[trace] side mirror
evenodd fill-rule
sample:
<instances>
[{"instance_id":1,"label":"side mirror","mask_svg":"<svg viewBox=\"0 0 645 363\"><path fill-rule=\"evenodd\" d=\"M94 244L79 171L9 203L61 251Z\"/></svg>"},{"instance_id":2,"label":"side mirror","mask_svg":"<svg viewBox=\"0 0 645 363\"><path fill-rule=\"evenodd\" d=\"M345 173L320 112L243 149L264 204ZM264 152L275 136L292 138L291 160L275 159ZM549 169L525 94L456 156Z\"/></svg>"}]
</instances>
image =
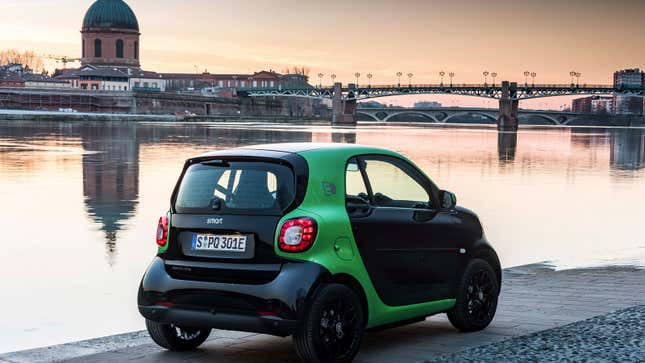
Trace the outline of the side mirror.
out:
<instances>
[{"instance_id":1,"label":"side mirror","mask_svg":"<svg viewBox=\"0 0 645 363\"><path fill-rule=\"evenodd\" d=\"M455 194L451 192L443 190L439 191L439 195L441 203L441 207L445 209L453 209L457 204L457 199Z\"/></svg>"}]
</instances>

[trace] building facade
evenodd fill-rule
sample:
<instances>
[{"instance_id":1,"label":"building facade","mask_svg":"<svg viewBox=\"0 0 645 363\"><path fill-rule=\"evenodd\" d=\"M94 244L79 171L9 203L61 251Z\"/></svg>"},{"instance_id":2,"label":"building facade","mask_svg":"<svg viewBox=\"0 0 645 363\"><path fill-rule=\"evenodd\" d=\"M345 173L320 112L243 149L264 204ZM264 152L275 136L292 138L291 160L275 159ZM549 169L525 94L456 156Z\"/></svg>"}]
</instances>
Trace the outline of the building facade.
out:
<instances>
[{"instance_id":1,"label":"building facade","mask_svg":"<svg viewBox=\"0 0 645 363\"><path fill-rule=\"evenodd\" d=\"M140 63L139 59L140 37L138 20L130 7L122 0L97 0L88 10L85 15L81 32L82 36L82 55L81 64L85 65L127 67L140 68Z\"/></svg>"},{"instance_id":2,"label":"building facade","mask_svg":"<svg viewBox=\"0 0 645 363\"><path fill-rule=\"evenodd\" d=\"M197 74L189 73L163 73L162 76L167 82L167 89L173 91L198 91L206 88L213 89L226 89L233 90L249 88L278 88L280 84L281 76L275 72L271 71L262 71L251 74L213 74L207 71Z\"/></svg>"},{"instance_id":3,"label":"building facade","mask_svg":"<svg viewBox=\"0 0 645 363\"><path fill-rule=\"evenodd\" d=\"M643 115L643 99L639 97L630 96L618 94L614 96L613 103L613 107L615 115Z\"/></svg>"},{"instance_id":4,"label":"building facade","mask_svg":"<svg viewBox=\"0 0 645 363\"><path fill-rule=\"evenodd\" d=\"M4 69L0 69L0 87L24 87L25 83L19 73Z\"/></svg>"},{"instance_id":5,"label":"building facade","mask_svg":"<svg viewBox=\"0 0 645 363\"><path fill-rule=\"evenodd\" d=\"M641 89L644 84L645 74L640 69L637 68L633 69L628 69L620 70L614 73L614 86L619 89ZM625 95L615 95L612 107L616 115L643 115L643 102L642 98Z\"/></svg>"},{"instance_id":6,"label":"building facade","mask_svg":"<svg viewBox=\"0 0 645 363\"><path fill-rule=\"evenodd\" d=\"M613 103L613 96L598 96L591 100L591 113L598 114L607 114L609 115L614 114Z\"/></svg>"},{"instance_id":7,"label":"building facade","mask_svg":"<svg viewBox=\"0 0 645 363\"><path fill-rule=\"evenodd\" d=\"M614 87L621 89L640 89L643 85L643 80L645 75L640 69L636 68L634 69L627 69L616 71L614 74Z\"/></svg>"}]
</instances>

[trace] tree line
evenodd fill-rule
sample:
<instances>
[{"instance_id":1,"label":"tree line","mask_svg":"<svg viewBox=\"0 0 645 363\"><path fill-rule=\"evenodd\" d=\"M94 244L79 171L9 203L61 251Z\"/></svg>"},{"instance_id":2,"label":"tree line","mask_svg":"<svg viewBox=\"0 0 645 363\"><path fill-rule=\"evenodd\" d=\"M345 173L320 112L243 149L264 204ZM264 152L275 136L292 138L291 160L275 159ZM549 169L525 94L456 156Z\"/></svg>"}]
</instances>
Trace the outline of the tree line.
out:
<instances>
[{"instance_id":1,"label":"tree line","mask_svg":"<svg viewBox=\"0 0 645 363\"><path fill-rule=\"evenodd\" d=\"M38 55L32 51L27 51L21 52L17 50L13 49L7 50L0 50L0 66L11 64L19 64L26 68L31 70L36 73L40 73L45 71L43 58Z\"/></svg>"}]
</instances>

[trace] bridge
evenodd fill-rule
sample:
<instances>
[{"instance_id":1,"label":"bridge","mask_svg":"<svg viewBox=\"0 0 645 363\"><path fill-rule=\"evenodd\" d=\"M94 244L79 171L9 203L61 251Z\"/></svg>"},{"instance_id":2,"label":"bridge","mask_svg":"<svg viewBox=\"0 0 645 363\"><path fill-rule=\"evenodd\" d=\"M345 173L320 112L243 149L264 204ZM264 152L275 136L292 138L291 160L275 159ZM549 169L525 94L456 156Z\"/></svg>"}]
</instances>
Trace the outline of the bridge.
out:
<instances>
[{"instance_id":1,"label":"bridge","mask_svg":"<svg viewBox=\"0 0 645 363\"><path fill-rule=\"evenodd\" d=\"M284 89L280 88L251 88L238 90L238 95L245 97L257 97L274 96L319 98L332 100L332 124L356 124L357 101L373 98L406 95L444 94L479 97L499 100L499 110L497 114L497 122L499 130L517 130L518 124L519 101L523 100L546 97L586 95L610 95L619 94L627 96L645 97L645 89L632 89L618 88L611 85L581 85L577 84L561 85L544 85L526 84L518 86L516 82L503 81L499 85L493 84L446 84L370 85L366 86L350 84L345 87L339 82L330 87L316 87Z\"/></svg>"},{"instance_id":2,"label":"bridge","mask_svg":"<svg viewBox=\"0 0 645 363\"><path fill-rule=\"evenodd\" d=\"M362 116L372 121L385 122L390 121L398 116L407 115L412 115L421 117L425 119L429 122L444 124L455 122L464 117L479 117L487 120L492 123L496 123L499 119L499 110L488 108L435 107L436 108L416 108L394 107L358 107L356 111L356 117ZM554 125L566 125L589 115L572 112L529 110L519 109L519 116L530 116L544 120L546 123Z\"/></svg>"}]
</instances>

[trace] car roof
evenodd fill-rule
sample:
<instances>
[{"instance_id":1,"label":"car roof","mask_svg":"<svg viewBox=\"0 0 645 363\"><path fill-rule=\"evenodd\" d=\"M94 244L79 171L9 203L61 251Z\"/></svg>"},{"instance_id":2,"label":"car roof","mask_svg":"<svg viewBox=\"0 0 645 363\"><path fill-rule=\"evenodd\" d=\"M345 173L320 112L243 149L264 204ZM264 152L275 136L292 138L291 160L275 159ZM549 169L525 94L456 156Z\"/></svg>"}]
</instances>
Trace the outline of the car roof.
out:
<instances>
[{"instance_id":1,"label":"car roof","mask_svg":"<svg viewBox=\"0 0 645 363\"><path fill-rule=\"evenodd\" d=\"M220 156L224 154L244 156L245 154L250 152L254 154L262 151L278 153L293 153L297 154L315 150L318 151L326 151L335 152L342 151L346 153L350 153L355 152L356 154L365 153L392 153L385 149L360 145L354 144L330 143L276 143L272 144L266 144L246 146L233 149L208 152L199 156L201 157Z\"/></svg>"}]
</instances>

